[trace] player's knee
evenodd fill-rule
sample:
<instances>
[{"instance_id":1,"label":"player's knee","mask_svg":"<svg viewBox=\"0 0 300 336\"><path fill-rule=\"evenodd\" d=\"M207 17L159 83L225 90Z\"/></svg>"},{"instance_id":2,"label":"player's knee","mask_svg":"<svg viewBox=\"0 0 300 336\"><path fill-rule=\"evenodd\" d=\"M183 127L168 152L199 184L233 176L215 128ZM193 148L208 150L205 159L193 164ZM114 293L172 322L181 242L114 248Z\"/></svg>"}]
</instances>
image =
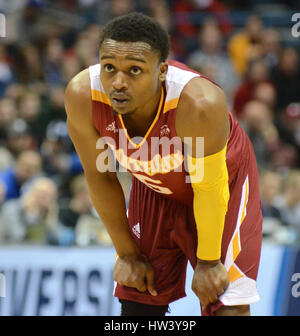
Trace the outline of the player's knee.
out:
<instances>
[{"instance_id":1,"label":"player's knee","mask_svg":"<svg viewBox=\"0 0 300 336\"><path fill-rule=\"evenodd\" d=\"M218 309L215 313L216 316L250 316L250 306L248 305L239 305L235 306L223 306Z\"/></svg>"}]
</instances>

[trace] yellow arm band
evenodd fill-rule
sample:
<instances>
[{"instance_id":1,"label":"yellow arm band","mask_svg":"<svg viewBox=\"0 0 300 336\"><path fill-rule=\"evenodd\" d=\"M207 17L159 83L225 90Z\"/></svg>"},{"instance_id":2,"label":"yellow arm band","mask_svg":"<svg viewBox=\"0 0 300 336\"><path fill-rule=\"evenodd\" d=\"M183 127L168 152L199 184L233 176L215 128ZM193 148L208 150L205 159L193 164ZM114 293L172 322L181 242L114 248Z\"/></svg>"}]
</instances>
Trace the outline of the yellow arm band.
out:
<instances>
[{"instance_id":1,"label":"yellow arm band","mask_svg":"<svg viewBox=\"0 0 300 336\"><path fill-rule=\"evenodd\" d=\"M204 260L215 260L221 258L221 247L224 224L228 205L229 195L228 175L226 163L226 154L227 144L220 152L203 158L194 158L188 155L188 165L192 186L194 193L194 200L193 205L198 237L197 258Z\"/></svg>"}]
</instances>

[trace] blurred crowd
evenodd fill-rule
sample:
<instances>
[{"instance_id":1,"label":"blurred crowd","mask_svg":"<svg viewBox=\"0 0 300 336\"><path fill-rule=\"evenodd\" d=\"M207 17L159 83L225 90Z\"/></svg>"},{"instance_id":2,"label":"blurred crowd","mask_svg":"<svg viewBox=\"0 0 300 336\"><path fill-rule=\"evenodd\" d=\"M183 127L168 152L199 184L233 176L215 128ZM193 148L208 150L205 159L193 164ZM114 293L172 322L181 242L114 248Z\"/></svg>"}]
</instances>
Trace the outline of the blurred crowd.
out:
<instances>
[{"instance_id":1,"label":"blurred crowd","mask_svg":"<svg viewBox=\"0 0 300 336\"><path fill-rule=\"evenodd\" d=\"M45 244L63 246L100 244L105 246L110 245L111 241L91 202L81 164L68 135L64 105L64 89L69 80L76 74L90 65L98 63L98 37L103 26L110 19L136 10L155 17L169 32L172 44L170 58L184 62L192 68L206 75L220 85L226 93L230 109L251 139L256 154L260 177L262 207L264 219L263 230L265 240L293 244L300 241L300 45L296 38L287 38L284 28L290 29L291 24L290 17L286 20L285 27L264 18L266 8L289 14L299 6L299 1L267 1L173 0L53 0L0 0L0 12L6 15L6 37L0 38L0 244ZM126 173L118 173L127 201L131 182L130 176Z\"/></svg>"}]
</instances>

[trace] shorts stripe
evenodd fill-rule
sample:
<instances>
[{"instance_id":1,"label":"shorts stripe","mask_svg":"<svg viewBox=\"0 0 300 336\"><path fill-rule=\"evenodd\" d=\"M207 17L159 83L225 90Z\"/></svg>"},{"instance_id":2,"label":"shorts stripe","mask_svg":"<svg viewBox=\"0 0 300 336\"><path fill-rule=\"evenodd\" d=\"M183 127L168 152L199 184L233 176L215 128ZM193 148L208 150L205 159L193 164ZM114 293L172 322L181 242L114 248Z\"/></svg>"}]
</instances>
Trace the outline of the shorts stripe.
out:
<instances>
[{"instance_id":1,"label":"shorts stripe","mask_svg":"<svg viewBox=\"0 0 300 336\"><path fill-rule=\"evenodd\" d=\"M232 283L233 282L244 275L238 268L235 264L233 264L228 271L228 275L229 281Z\"/></svg>"},{"instance_id":2,"label":"shorts stripe","mask_svg":"<svg viewBox=\"0 0 300 336\"><path fill-rule=\"evenodd\" d=\"M234 236L233 241L232 239L233 251L233 262L236 259L241 250L240 239L240 235L238 230Z\"/></svg>"},{"instance_id":3,"label":"shorts stripe","mask_svg":"<svg viewBox=\"0 0 300 336\"><path fill-rule=\"evenodd\" d=\"M220 297L220 301L225 305L231 305L250 304L258 301L259 297L257 292L255 280L252 279L246 276L243 272L235 263L235 261L242 249L240 235L240 228L247 214L247 206L249 194L249 180L247 175L242 188L242 192L237 221L236 227L231 239L230 243L228 247L224 264L227 270L230 283L228 288L226 290Z\"/></svg>"},{"instance_id":4,"label":"shorts stripe","mask_svg":"<svg viewBox=\"0 0 300 336\"><path fill-rule=\"evenodd\" d=\"M228 247L224 264L227 270L229 270L233 264L235 260L239 254L241 250L240 233L240 227L246 216L246 210L248 201L249 191L249 183L248 174L243 184L242 190L242 194L238 215L237 222L235 230Z\"/></svg>"}]
</instances>

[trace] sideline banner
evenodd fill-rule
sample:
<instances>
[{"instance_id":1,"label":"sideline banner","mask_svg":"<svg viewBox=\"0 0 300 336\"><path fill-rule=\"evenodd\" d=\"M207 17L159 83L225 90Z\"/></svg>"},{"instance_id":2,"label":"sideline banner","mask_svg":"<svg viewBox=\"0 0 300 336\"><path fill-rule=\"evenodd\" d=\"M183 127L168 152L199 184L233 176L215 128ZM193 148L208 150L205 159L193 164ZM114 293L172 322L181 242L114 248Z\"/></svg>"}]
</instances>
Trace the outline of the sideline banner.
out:
<instances>
[{"instance_id":1,"label":"sideline banner","mask_svg":"<svg viewBox=\"0 0 300 336\"><path fill-rule=\"evenodd\" d=\"M113 267L115 260L115 252L113 248L93 247L82 248L76 247L61 248L53 247L23 246L6 246L0 248L0 302L0 316L120 316L120 305L117 298L113 297L114 286L113 275ZM257 283L260 301L251 306L251 315L255 316L292 315L300 316L300 248L292 247L264 243L263 245ZM187 296L170 304L171 313L166 316L200 316L199 300L191 289L193 270L188 263L186 282L186 292Z\"/></svg>"},{"instance_id":2,"label":"sideline banner","mask_svg":"<svg viewBox=\"0 0 300 336\"><path fill-rule=\"evenodd\" d=\"M0 315L29 316L47 316L72 315L79 316L94 315L102 316L119 315L119 307L114 306L116 300L112 299L113 288L114 284L112 276L115 254L112 248L91 247L87 248L65 248L43 247L14 247L0 247L0 272L5 276L5 297L0 297Z\"/></svg>"}]
</instances>

